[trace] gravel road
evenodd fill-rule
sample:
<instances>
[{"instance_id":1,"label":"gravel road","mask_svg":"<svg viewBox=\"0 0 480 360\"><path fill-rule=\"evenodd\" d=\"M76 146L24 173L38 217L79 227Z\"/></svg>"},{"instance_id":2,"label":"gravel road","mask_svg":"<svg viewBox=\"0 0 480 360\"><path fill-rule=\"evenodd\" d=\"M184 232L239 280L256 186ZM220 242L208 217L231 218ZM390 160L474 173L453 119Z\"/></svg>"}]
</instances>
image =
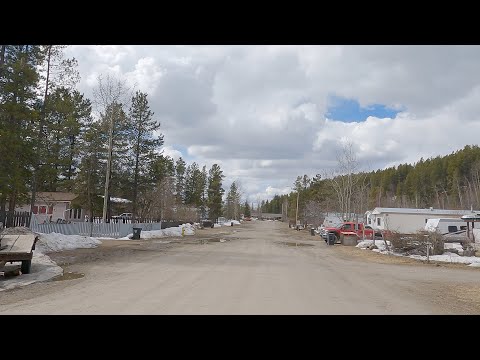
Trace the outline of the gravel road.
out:
<instances>
[{"instance_id":1,"label":"gravel road","mask_svg":"<svg viewBox=\"0 0 480 360\"><path fill-rule=\"evenodd\" d=\"M60 279L0 293L0 314L480 314L480 269L457 266L426 264L412 260L377 254L370 251L338 245L329 246L317 236L311 236L308 232L289 229L285 223L269 221L255 221L232 227L198 230L196 235L183 238L136 241L109 241L94 249L79 249L50 255L65 269L65 276Z\"/></svg>"}]
</instances>

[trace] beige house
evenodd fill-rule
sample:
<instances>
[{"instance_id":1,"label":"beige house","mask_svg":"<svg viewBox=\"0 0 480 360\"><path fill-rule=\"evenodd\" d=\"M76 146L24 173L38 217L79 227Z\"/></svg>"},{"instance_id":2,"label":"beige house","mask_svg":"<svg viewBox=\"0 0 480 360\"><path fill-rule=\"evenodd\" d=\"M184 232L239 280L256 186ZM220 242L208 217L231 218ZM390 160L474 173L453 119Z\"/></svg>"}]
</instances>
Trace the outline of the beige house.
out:
<instances>
[{"instance_id":1,"label":"beige house","mask_svg":"<svg viewBox=\"0 0 480 360\"><path fill-rule=\"evenodd\" d=\"M35 214L38 223L49 222L57 222L58 220L77 221L82 221L84 215L82 209L71 209L71 202L79 195L67 192L37 192L35 198L35 204L33 210L33 214ZM30 211L30 204L24 204L14 209L17 211Z\"/></svg>"}]
</instances>

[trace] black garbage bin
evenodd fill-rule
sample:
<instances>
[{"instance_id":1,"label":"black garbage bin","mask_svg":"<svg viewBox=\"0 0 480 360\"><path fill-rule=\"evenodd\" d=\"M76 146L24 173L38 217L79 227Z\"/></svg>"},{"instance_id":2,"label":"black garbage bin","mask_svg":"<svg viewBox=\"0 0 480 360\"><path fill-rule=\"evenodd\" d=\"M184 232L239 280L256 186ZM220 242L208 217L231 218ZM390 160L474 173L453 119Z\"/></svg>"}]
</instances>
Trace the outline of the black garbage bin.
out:
<instances>
[{"instance_id":1,"label":"black garbage bin","mask_svg":"<svg viewBox=\"0 0 480 360\"><path fill-rule=\"evenodd\" d=\"M336 238L336 234L331 232L329 233L328 234L328 245L335 245Z\"/></svg>"},{"instance_id":2,"label":"black garbage bin","mask_svg":"<svg viewBox=\"0 0 480 360\"><path fill-rule=\"evenodd\" d=\"M134 226L133 230L133 234L132 239L140 239L140 236L142 228L135 228Z\"/></svg>"},{"instance_id":3,"label":"black garbage bin","mask_svg":"<svg viewBox=\"0 0 480 360\"><path fill-rule=\"evenodd\" d=\"M311 228L311 235L314 236L315 234L315 229L313 228Z\"/></svg>"}]
</instances>

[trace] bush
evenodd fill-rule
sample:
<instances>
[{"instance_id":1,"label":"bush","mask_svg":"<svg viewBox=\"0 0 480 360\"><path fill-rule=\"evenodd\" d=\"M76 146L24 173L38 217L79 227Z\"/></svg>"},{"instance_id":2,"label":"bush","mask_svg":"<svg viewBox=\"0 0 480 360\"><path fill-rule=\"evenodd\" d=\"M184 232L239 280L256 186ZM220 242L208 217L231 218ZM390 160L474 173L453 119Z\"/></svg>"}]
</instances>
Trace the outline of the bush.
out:
<instances>
[{"instance_id":1,"label":"bush","mask_svg":"<svg viewBox=\"0 0 480 360\"><path fill-rule=\"evenodd\" d=\"M421 255L426 256L427 251L426 250L427 243L431 244L429 255L441 255L444 251L444 239L442 235L436 232L420 231L412 235L407 235L396 232L390 232L385 238L390 241L394 251L404 253L407 255Z\"/></svg>"},{"instance_id":2,"label":"bush","mask_svg":"<svg viewBox=\"0 0 480 360\"><path fill-rule=\"evenodd\" d=\"M395 231L392 231L387 234L384 234L384 236L385 240L390 241L390 243L393 249L402 249L405 247L406 243L406 239L405 239L403 234L400 233Z\"/></svg>"}]
</instances>

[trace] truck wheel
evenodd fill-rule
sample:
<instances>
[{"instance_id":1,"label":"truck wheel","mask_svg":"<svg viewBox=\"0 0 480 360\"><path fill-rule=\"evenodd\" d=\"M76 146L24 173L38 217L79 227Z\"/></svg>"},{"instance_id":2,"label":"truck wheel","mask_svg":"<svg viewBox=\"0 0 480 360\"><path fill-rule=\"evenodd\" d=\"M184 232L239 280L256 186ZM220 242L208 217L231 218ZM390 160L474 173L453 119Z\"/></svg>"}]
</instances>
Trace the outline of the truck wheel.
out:
<instances>
[{"instance_id":1,"label":"truck wheel","mask_svg":"<svg viewBox=\"0 0 480 360\"><path fill-rule=\"evenodd\" d=\"M23 260L21 266L21 270L22 274L29 274L31 269L31 260Z\"/></svg>"}]
</instances>

